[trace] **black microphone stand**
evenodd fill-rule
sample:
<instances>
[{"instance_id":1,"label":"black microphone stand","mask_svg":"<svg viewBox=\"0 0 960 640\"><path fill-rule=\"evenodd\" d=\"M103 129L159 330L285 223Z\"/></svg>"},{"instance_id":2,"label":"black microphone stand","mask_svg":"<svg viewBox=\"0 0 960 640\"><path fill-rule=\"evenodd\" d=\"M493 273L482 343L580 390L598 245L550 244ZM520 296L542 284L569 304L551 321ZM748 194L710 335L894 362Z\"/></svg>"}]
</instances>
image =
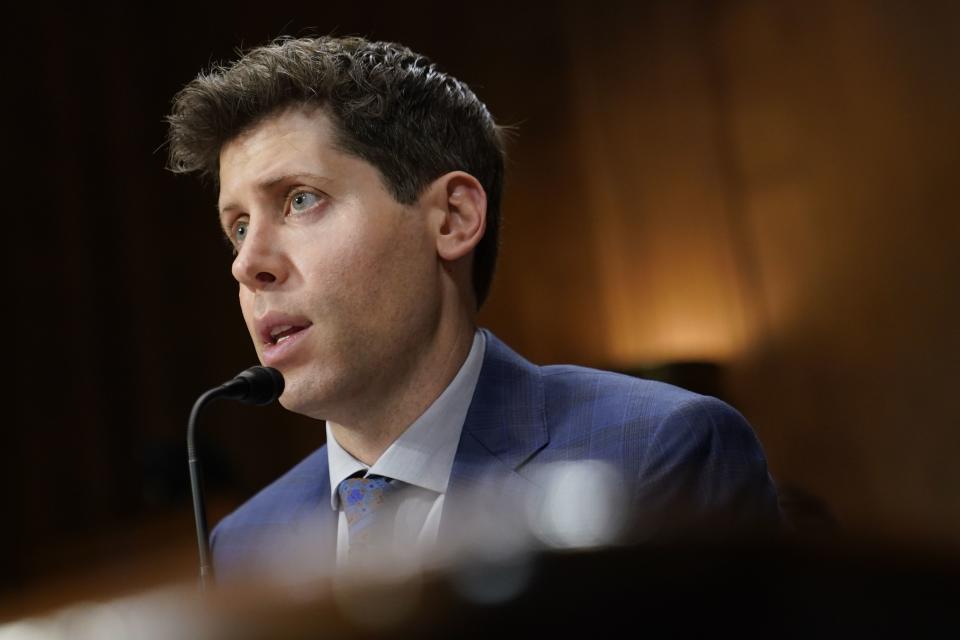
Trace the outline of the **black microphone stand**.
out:
<instances>
[{"instance_id":1,"label":"black microphone stand","mask_svg":"<svg viewBox=\"0 0 960 640\"><path fill-rule=\"evenodd\" d=\"M187 448L192 497L197 536L199 548L201 589L205 590L209 588L213 580L213 568L209 557L210 553L208 537L208 528L204 496L202 489L202 478L200 465L197 457L195 443L196 422L202 408L210 401L220 396L220 388L215 388L203 393L194 404L189 417L187 433Z\"/></svg>"},{"instance_id":2,"label":"black microphone stand","mask_svg":"<svg viewBox=\"0 0 960 640\"><path fill-rule=\"evenodd\" d=\"M226 383L203 393L194 403L188 420L187 437L188 463L200 561L200 573L201 589L206 590L213 584L214 572L210 557L210 551L204 494L202 488L202 475L195 444L196 423L201 410L210 402L219 398L229 398L250 404L265 405L271 403L283 393L284 383L281 373L273 368L255 366L242 372Z\"/></svg>"}]
</instances>

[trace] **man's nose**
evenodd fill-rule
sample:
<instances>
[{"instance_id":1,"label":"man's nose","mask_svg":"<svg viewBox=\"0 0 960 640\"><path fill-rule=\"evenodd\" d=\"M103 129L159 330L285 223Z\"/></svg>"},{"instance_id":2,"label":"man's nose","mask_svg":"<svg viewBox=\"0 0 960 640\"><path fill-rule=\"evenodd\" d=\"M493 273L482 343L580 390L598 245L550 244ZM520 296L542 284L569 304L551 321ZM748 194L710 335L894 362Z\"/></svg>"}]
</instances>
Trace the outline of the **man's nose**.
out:
<instances>
[{"instance_id":1,"label":"man's nose","mask_svg":"<svg viewBox=\"0 0 960 640\"><path fill-rule=\"evenodd\" d=\"M239 283L251 289L262 289L283 281L286 273L286 263L277 231L268 223L256 224L252 222L248 225L247 235L240 247L232 265L232 274Z\"/></svg>"}]
</instances>

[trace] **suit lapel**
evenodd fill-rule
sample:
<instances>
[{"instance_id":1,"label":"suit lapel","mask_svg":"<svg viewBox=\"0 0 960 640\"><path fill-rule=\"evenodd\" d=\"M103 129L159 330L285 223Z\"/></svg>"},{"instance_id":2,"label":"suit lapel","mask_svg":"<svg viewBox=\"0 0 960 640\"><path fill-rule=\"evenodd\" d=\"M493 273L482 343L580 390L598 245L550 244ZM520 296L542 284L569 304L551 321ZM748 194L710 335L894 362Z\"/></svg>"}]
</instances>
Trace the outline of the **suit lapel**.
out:
<instances>
[{"instance_id":1,"label":"suit lapel","mask_svg":"<svg viewBox=\"0 0 960 640\"><path fill-rule=\"evenodd\" d=\"M310 456L294 481L302 487L304 491L293 493L296 504L292 520L295 539L302 541L310 540L319 545L316 550L318 555L317 560L320 567L333 567L336 559L337 518L338 514L330 508L330 480L327 448L325 445Z\"/></svg>"},{"instance_id":2,"label":"suit lapel","mask_svg":"<svg viewBox=\"0 0 960 640\"><path fill-rule=\"evenodd\" d=\"M536 487L516 470L549 442L549 437L544 415L544 395L540 370L511 350L488 331L483 329L486 339L486 349L480 374L471 404L467 414L451 473L441 522L440 537L449 536L461 508L470 508L463 503L478 497L471 494L489 480L495 479L496 490L520 497Z\"/></svg>"}]
</instances>

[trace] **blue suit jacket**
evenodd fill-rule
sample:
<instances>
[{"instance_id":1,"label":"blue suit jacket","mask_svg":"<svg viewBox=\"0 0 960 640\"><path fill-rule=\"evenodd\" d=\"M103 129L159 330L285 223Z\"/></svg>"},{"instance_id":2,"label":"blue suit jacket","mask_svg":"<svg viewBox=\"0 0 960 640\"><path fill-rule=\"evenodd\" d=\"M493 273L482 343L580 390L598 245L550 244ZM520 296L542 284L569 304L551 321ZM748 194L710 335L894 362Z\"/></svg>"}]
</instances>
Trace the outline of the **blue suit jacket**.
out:
<instances>
[{"instance_id":1,"label":"blue suit jacket","mask_svg":"<svg viewBox=\"0 0 960 640\"><path fill-rule=\"evenodd\" d=\"M457 498L492 473L508 481L500 487L522 489L531 483L529 471L544 463L574 460L602 460L619 470L635 513L651 522L721 522L725 525L779 524L777 500L761 446L746 420L726 403L665 384L602 371L573 366L534 366L487 331L484 361L453 464L440 529L441 538L455 517ZM335 555L337 513L331 510L327 449L324 445L220 522L212 534L213 565L219 579L253 568L275 550L295 549L298 564L330 567ZM303 547L304 536L310 541L308 553Z\"/></svg>"}]
</instances>

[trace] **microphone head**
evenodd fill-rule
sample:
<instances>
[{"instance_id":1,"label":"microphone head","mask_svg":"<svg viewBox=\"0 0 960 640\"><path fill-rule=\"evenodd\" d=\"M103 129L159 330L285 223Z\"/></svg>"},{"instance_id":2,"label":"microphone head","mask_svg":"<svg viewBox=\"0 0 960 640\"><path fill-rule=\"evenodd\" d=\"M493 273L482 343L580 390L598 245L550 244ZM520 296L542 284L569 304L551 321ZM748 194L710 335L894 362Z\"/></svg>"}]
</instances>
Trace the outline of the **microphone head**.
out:
<instances>
[{"instance_id":1,"label":"microphone head","mask_svg":"<svg viewBox=\"0 0 960 640\"><path fill-rule=\"evenodd\" d=\"M270 404L280 396L284 389L284 380L282 375L276 368L260 366L253 366L241 372L234 378L234 382L241 383L237 385L237 393L231 397L248 404L263 405Z\"/></svg>"}]
</instances>

